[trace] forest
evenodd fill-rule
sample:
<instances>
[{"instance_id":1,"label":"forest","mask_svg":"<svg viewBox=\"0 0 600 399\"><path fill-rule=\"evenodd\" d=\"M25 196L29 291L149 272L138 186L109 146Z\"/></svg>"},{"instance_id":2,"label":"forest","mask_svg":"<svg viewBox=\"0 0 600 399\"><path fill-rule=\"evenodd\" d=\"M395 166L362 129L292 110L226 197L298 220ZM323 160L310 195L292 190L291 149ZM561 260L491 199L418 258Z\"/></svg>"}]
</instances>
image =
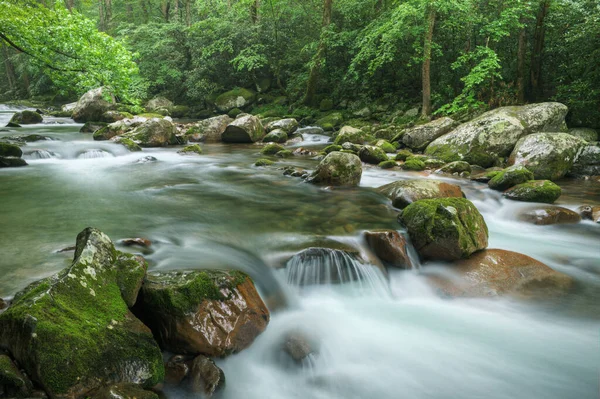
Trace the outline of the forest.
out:
<instances>
[{"instance_id":1,"label":"forest","mask_svg":"<svg viewBox=\"0 0 600 399\"><path fill-rule=\"evenodd\" d=\"M298 109L347 109L361 116L375 111L364 108L370 104L384 111L417 106L425 119L442 115L470 115L500 106L558 100L569 107L569 126L600 127L600 4L592 0L199 0L1 0L0 5L0 34L3 60L0 75L0 100L42 99L49 101L74 101L87 90L104 85L122 102L138 106L159 95L190 108L190 117L201 117L219 94L238 87L260 92L259 103Z\"/></svg>"}]
</instances>

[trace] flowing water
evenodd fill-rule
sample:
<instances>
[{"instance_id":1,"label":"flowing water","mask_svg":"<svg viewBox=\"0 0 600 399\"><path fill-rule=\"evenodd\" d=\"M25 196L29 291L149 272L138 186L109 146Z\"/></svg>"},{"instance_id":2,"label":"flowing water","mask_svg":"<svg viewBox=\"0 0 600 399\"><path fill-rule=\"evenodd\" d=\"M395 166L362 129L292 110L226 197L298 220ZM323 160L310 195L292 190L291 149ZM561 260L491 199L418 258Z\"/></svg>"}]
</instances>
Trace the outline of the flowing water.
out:
<instances>
[{"instance_id":1,"label":"flowing water","mask_svg":"<svg viewBox=\"0 0 600 399\"><path fill-rule=\"evenodd\" d=\"M284 175L277 166L288 165L314 169L316 161L297 157L280 161L276 167L254 168L261 147L212 144L203 145L203 156L181 156L175 148L145 149L143 153L130 153L122 146L108 142L93 142L91 135L77 133L80 126L65 118L47 118L46 123L0 132L0 137L27 134L40 134L52 139L34 142L22 147L29 167L0 169L0 296L10 296L29 283L66 267L73 253L58 251L74 244L76 234L89 225L99 228L116 241L128 237L147 237L154 242L144 253L153 270L208 268L238 268L253 276L273 314L268 328L249 349L218 362L228 378L224 398L328 398L473 398L521 398L534 399L597 398L600 357L600 226L589 222L566 226L534 226L517 221L515 215L529 205L506 201L482 184L455 179L483 214L490 229L490 246L525 253L576 279L578 289L566 299L549 305L505 299L439 299L419 271L390 271L386 277L374 268L368 271L346 259L325 261L331 270L345 263L360 278L341 284L302 284L293 276L307 264L286 265L289 258L303 249L323 245L368 252L360 236L363 230L381 228L402 229L396 222L397 212L372 187L421 175L366 167L359 189L323 189ZM280 346L288 333L299 331L311 338L316 353L301 368L282 361ZM559 204L574 209L582 203L600 203L600 183L567 180ZM307 134L305 145L327 145L321 134ZM0 106L0 126L4 126L15 109ZM425 265L422 270L435 270L443 265Z\"/></svg>"}]
</instances>

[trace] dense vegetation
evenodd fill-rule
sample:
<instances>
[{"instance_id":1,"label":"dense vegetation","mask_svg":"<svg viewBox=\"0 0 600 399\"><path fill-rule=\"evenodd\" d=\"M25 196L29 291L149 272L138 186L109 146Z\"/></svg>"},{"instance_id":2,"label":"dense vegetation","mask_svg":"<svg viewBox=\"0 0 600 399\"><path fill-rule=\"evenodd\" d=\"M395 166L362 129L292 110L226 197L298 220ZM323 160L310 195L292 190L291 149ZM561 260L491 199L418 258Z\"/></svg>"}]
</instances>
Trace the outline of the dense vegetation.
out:
<instances>
[{"instance_id":1,"label":"dense vegetation","mask_svg":"<svg viewBox=\"0 0 600 399\"><path fill-rule=\"evenodd\" d=\"M0 33L3 61L0 73L0 89L3 99L42 96L72 100L89 88L107 84L122 101L135 102L161 95L181 104L202 107L216 95L238 86L266 92L265 101L284 95L290 105L359 107L363 104L422 104L422 114L463 113L477 109L553 99L569 105L571 124L600 126L600 3L592 0L103 0L0 0Z\"/></svg>"}]
</instances>

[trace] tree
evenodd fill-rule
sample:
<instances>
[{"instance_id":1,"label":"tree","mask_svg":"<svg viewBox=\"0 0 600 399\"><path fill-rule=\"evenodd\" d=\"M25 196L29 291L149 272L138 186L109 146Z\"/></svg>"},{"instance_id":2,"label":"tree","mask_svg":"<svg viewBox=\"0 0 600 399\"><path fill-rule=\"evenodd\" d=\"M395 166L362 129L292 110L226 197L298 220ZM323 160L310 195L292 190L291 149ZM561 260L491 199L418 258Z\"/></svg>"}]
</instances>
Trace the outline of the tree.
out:
<instances>
[{"instance_id":1,"label":"tree","mask_svg":"<svg viewBox=\"0 0 600 399\"><path fill-rule=\"evenodd\" d=\"M324 0L323 7L321 36L320 36L318 48L311 66L305 95L302 101L303 104L312 106L316 105L316 94L320 70L323 62L326 49L326 32L331 22L332 4L333 0Z\"/></svg>"}]
</instances>

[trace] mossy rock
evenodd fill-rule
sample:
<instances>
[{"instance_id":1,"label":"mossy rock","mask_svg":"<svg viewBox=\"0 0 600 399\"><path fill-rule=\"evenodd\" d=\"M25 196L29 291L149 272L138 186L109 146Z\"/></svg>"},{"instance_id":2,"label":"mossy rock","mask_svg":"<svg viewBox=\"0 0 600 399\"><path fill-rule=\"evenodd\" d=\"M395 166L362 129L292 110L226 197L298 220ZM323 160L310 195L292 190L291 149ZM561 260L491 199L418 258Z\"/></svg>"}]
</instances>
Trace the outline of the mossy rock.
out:
<instances>
[{"instance_id":1,"label":"mossy rock","mask_svg":"<svg viewBox=\"0 0 600 399\"><path fill-rule=\"evenodd\" d=\"M548 180L534 180L519 184L505 191L503 195L507 198L512 200L528 202L553 203L559 198L562 192L561 188L554 183Z\"/></svg>"},{"instance_id":2,"label":"mossy rock","mask_svg":"<svg viewBox=\"0 0 600 399\"><path fill-rule=\"evenodd\" d=\"M28 164L24 159L15 157L6 157L0 156L0 168L7 167L18 167L27 166Z\"/></svg>"},{"instance_id":3,"label":"mossy rock","mask_svg":"<svg viewBox=\"0 0 600 399\"><path fill-rule=\"evenodd\" d=\"M492 172L493 174L488 183L489 187L495 190L502 191L514 186L534 179L533 173L523 166L519 165L515 165L500 171Z\"/></svg>"},{"instance_id":4,"label":"mossy rock","mask_svg":"<svg viewBox=\"0 0 600 399\"><path fill-rule=\"evenodd\" d=\"M334 107L334 103L332 99L328 98L323 98L325 99L322 99L319 106L319 110L323 112L326 112L332 110Z\"/></svg>"},{"instance_id":5,"label":"mossy rock","mask_svg":"<svg viewBox=\"0 0 600 399\"><path fill-rule=\"evenodd\" d=\"M178 153L186 155L187 154L196 154L201 155L202 153L202 148L197 144L192 144L194 145L189 145L178 151Z\"/></svg>"},{"instance_id":6,"label":"mossy rock","mask_svg":"<svg viewBox=\"0 0 600 399\"><path fill-rule=\"evenodd\" d=\"M323 149L324 154L328 154L335 151L340 151L344 148L342 146L335 144L331 144Z\"/></svg>"},{"instance_id":7,"label":"mossy rock","mask_svg":"<svg viewBox=\"0 0 600 399\"><path fill-rule=\"evenodd\" d=\"M112 123L125 119L129 119L133 118L133 115L127 112L122 112L113 110L109 110L102 114L102 116L100 122L108 123ZM92 121L87 121L84 126L91 122Z\"/></svg>"},{"instance_id":8,"label":"mossy rock","mask_svg":"<svg viewBox=\"0 0 600 399\"><path fill-rule=\"evenodd\" d=\"M243 112L241 109L237 108L234 108L230 110L227 114L229 117L234 119Z\"/></svg>"},{"instance_id":9,"label":"mossy rock","mask_svg":"<svg viewBox=\"0 0 600 399\"><path fill-rule=\"evenodd\" d=\"M353 154L344 152L346 150L330 152L319 164L314 173L310 176L309 181L313 183L341 186L355 186L359 185L362 174L362 164L359 157Z\"/></svg>"},{"instance_id":10,"label":"mossy rock","mask_svg":"<svg viewBox=\"0 0 600 399\"><path fill-rule=\"evenodd\" d=\"M387 141L383 140L378 140L375 145L383 150L384 152L389 153L395 153L396 151L396 147L392 144Z\"/></svg>"},{"instance_id":11,"label":"mossy rock","mask_svg":"<svg viewBox=\"0 0 600 399\"><path fill-rule=\"evenodd\" d=\"M0 142L0 156L5 157L15 157L19 158L22 156L22 152L21 148L16 145L7 143Z\"/></svg>"},{"instance_id":12,"label":"mossy rock","mask_svg":"<svg viewBox=\"0 0 600 399\"><path fill-rule=\"evenodd\" d=\"M94 133L99 130L107 126L109 124L106 122L93 122L89 121L91 122L86 122L81 128L79 131L81 133Z\"/></svg>"},{"instance_id":13,"label":"mossy rock","mask_svg":"<svg viewBox=\"0 0 600 399\"><path fill-rule=\"evenodd\" d=\"M21 372L11 359L6 355L0 353L0 387L3 388L4 397L29 397L31 393L33 386L30 380L25 376Z\"/></svg>"},{"instance_id":14,"label":"mossy rock","mask_svg":"<svg viewBox=\"0 0 600 399\"><path fill-rule=\"evenodd\" d=\"M124 145L129 151L133 152L137 152L142 151L142 148L135 142L132 139L124 137L117 137L114 141L119 144Z\"/></svg>"},{"instance_id":15,"label":"mossy rock","mask_svg":"<svg viewBox=\"0 0 600 399\"><path fill-rule=\"evenodd\" d=\"M488 228L482 216L477 209L469 200L462 198L441 198L419 200L406 207L401 215L402 222L406 226L413 245L422 258L427 259L452 260L467 258L472 254L487 247L488 239Z\"/></svg>"},{"instance_id":16,"label":"mossy rock","mask_svg":"<svg viewBox=\"0 0 600 399\"><path fill-rule=\"evenodd\" d=\"M164 119L157 119L153 118L146 121L132 130L124 134L123 137L133 140L134 142L142 147L161 147L166 146L172 142L175 136L176 130L175 126L171 121Z\"/></svg>"},{"instance_id":17,"label":"mossy rock","mask_svg":"<svg viewBox=\"0 0 600 399\"><path fill-rule=\"evenodd\" d=\"M23 110L23 111L15 113L10 120L10 123L21 125L32 124L42 123L43 119L42 115L34 111L27 110Z\"/></svg>"},{"instance_id":18,"label":"mossy rock","mask_svg":"<svg viewBox=\"0 0 600 399\"><path fill-rule=\"evenodd\" d=\"M262 148L261 153L261 154L268 155L273 155L279 152L280 151L285 150L285 148L279 144L275 143L269 143Z\"/></svg>"},{"instance_id":19,"label":"mossy rock","mask_svg":"<svg viewBox=\"0 0 600 399\"><path fill-rule=\"evenodd\" d=\"M279 151L276 153L275 154L276 157L283 158L288 158L293 156L294 155L292 151L284 149L284 150Z\"/></svg>"},{"instance_id":20,"label":"mossy rock","mask_svg":"<svg viewBox=\"0 0 600 399\"><path fill-rule=\"evenodd\" d=\"M396 161L392 160L388 160L386 161L381 162L377 165L382 169L390 169L396 167L397 165Z\"/></svg>"},{"instance_id":21,"label":"mossy rock","mask_svg":"<svg viewBox=\"0 0 600 399\"><path fill-rule=\"evenodd\" d=\"M417 158L411 158L406 160L404 164L402 165L402 169L412 171L422 171L426 168L425 162Z\"/></svg>"},{"instance_id":22,"label":"mossy rock","mask_svg":"<svg viewBox=\"0 0 600 399\"><path fill-rule=\"evenodd\" d=\"M164 377L164 369L161 352L150 331L128 310L128 305L136 295L145 271L144 266L132 267L128 257L117 252L109 238L97 229L87 228L78 235L74 260L71 266L53 276L32 284L16 295L10 308L0 315L0 345L7 348L32 379L52 397L79 397L102 385L121 382L130 382L149 388L162 381Z\"/></svg>"},{"instance_id":23,"label":"mossy rock","mask_svg":"<svg viewBox=\"0 0 600 399\"><path fill-rule=\"evenodd\" d=\"M433 158L429 158L429 159L424 160L424 162L426 169L437 169L444 166L446 164L444 161L437 159Z\"/></svg>"},{"instance_id":24,"label":"mossy rock","mask_svg":"<svg viewBox=\"0 0 600 399\"><path fill-rule=\"evenodd\" d=\"M460 174L464 172L466 172L470 173L471 171L471 167L469 163L464 161L455 161L447 164L440 168L437 172L441 173L450 174Z\"/></svg>"},{"instance_id":25,"label":"mossy rock","mask_svg":"<svg viewBox=\"0 0 600 399\"><path fill-rule=\"evenodd\" d=\"M394 207L402 209L414 202L424 199L443 198L462 198L465 196L459 185L452 184L437 180L427 179L412 179L410 180L402 180L393 182L379 187L377 191L391 200Z\"/></svg>"},{"instance_id":26,"label":"mossy rock","mask_svg":"<svg viewBox=\"0 0 600 399\"><path fill-rule=\"evenodd\" d=\"M235 108L243 108L249 105L254 101L256 96L254 92L250 90L243 88L237 88L230 91L224 93L218 96L215 100L215 104L218 110L222 112L226 113Z\"/></svg>"},{"instance_id":27,"label":"mossy rock","mask_svg":"<svg viewBox=\"0 0 600 399\"><path fill-rule=\"evenodd\" d=\"M160 119L164 119L165 117L165 116L158 113L142 113L137 115L135 115L142 118L151 119L156 118Z\"/></svg>"},{"instance_id":28,"label":"mossy rock","mask_svg":"<svg viewBox=\"0 0 600 399\"><path fill-rule=\"evenodd\" d=\"M256 161L254 165L260 167L269 166L274 164L275 162L268 159L262 158Z\"/></svg>"},{"instance_id":29,"label":"mossy rock","mask_svg":"<svg viewBox=\"0 0 600 399\"><path fill-rule=\"evenodd\" d=\"M263 142L281 143L285 143L288 139L288 135L284 130L280 129L275 129L270 132L263 138Z\"/></svg>"},{"instance_id":30,"label":"mossy rock","mask_svg":"<svg viewBox=\"0 0 600 399\"><path fill-rule=\"evenodd\" d=\"M410 150L402 149L403 150L399 150L395 157L395 160L400 161L405 161L410 157L414 155Z\"/></svg>"},{"instance_id":31,"label":"mossy rock","mask_svg":"<svg viewBox=\"0 0 600 399\"><path fill-rule=\"evenodd\" d=\"M362 130L349 126L343 126L340 130L334 140L334 144L341 145L345 143L362 144L365 142L365 134Z\"/></svg>"},{"instance_id":32,"label":"mossy rock","mask_svg":"<svg viewBox=\"0 0 600 399\"><path fill-rule=\"evenodd\" d=\"M378 165L380 163L388 160L388 156L381 148L369 145L365 145L360 149L358 155L362 162Z\"/></svg>"},{"instance_id":33,"label":"mossy rock","mask_svg":"<svg viewBox=\"0 0 600 399\"><path fill-rule=\"evenodd\" d=\"M168 108L169 113L172 117L177 118L181 118L189 116L190 111L190 107L185 105L175 105Z\"/></svg>"},{"instance_id":34,"label":"mossy rock","mask_svg":"<svg viewBox=\"0 0 600 399\"><path fill-rule=\"evenodd\" d=\"M233 143L253 143L262 140L265 134L264 127L258 118L252 115L245 115L237 118L228 125L221 136L222 142Z\"/></svg>"},{"instance_id":35,"label":"mossy rock","mask_svg":"<svg viewBox=\"0 0 600 399\"><path fill-rule=\"evenodd\" d=\"M320 118L316 121L316 125L322 128L326 131L331 131L342 124L344 120L343 114L339 112L333 112Z\"/></svg>"}]
</instances>

